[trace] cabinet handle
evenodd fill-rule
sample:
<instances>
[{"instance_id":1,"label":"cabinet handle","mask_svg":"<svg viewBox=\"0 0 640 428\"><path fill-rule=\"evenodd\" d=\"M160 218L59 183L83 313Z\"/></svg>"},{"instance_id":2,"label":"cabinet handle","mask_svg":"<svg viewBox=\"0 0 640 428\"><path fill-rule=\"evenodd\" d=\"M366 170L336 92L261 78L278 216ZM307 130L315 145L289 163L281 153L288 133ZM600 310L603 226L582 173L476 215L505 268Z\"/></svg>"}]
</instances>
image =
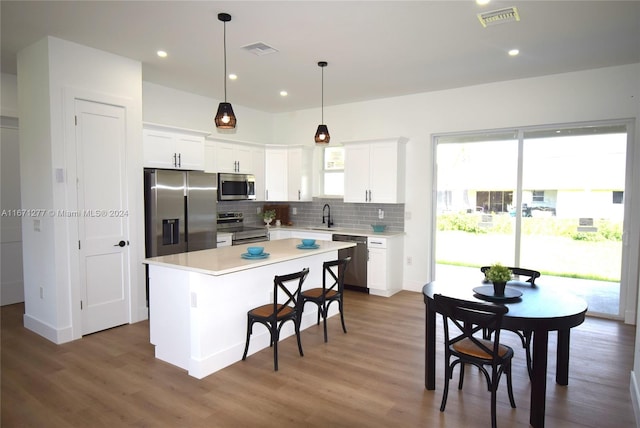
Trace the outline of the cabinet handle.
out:
<instances>
[{"instance_id":1,"label":"cabinet handle","mask_svg":"<svg viewBox=\"0 0 640 428\"><path fill-rule=\"evenodd\" d=\"M299 189L298 194L298 200L301 200L301 192Z\"/></svg>"},{"instance_id":2,"label":"cabinet handle","mask_svg":"<svg viewBox=\"0 0 640 428\"><path fill-rule=\"evenodd\" d=\"M177 167L177 153L174 152L173 159L173 166L176 167Z\"/></svg>"},{"instance_id":3,"label":"cabinet handle","mask_svg":"<svg viewBox=\"0 0 640 428\"><path fill-rule=\"evenodd\" d=\"M268 190L265 190L265 200L269 200L268 194Z\"/></svg>"},{"instance_id":4,"label":"cabinet handle","mask_svg":"<svg viewBox=\"0 0 640 428\"><path fill-rule=\"evenodd\" d=\"M181 155L182 154L178 153L178 167L181 167Z\"/></svg>"}]
</instances>

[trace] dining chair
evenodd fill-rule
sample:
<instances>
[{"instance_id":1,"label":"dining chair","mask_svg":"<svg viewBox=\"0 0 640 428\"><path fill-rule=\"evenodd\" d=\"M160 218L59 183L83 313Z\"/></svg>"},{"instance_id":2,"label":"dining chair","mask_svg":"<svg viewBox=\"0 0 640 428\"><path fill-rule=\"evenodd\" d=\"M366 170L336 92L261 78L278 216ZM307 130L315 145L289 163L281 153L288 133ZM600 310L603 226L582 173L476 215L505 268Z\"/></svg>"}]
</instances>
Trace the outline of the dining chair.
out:
<instances>
[{"instance_id":1,"label":"dining chair","mask_svg":"<svg viewBox=\"0 0 640 428\"><path fill-rule=\"evenodd\" d=\"M491 393L491 427L496 428L496 399L499 382L502 375L506 376L509 400L512 408L516 407L513 392L511 374L511 363L513 355L513 348L500 343L500 329L503 317L508 311L507 306L460 300L435 293L434 298L435 311L443 316L445 351L445 382L440 411L444 411L446 406L450 379L452 379L455 366L460 363L460 373L458 389L463 389L465 363L476 366L486 378L488 389ZM494 331L493 341L475 335L482 336L483 329L490 329ZM485 366L491 366L491 372Z\"/></svg>"},{"instance_id":2,"label":"dining chair","mask_svg":"<svg viewBox=\"0 0 640 428\"><path fill-rule=\"evenodd\" d=\"M344 319L343 306L344 282L345 272L352 257L345 258L329 261L323 263L323 278L322 287L311 288L302 292L302 307L308 302L316 304L318 308L317 324L321 323L319 318L323 317L324 337L324 341L327 342L327 323L328 309L331 303L337 302L342 326L343 332L347 333Z\"/></svg>"},{"instance_id":3,"label":"dining chair","mask_svg":"<svg viewBox=\"0 0 640 428\"><path fill-rule=\"evenodd\" d=\"M525 348L527 368L530 380L532 376L532 358L531 353L532 331L527 330L523 330L509 329L518 335L521 341L524 350ZM525 279L521 282L529 283L531 287L536 287L535 280L541 276L540 272L538 271L525 268L515 267L509 267L513 274L513 275L518 277L518 279ZM483 274L491 267L489 266L482 266L480 269ZM485 338L490 337L491 333L489 330L485 336Z\"/></svg>"},{"instance_id":4,"label":"dining chair","mask_svg":"<svg viewBox=\"0 0 640 428\"><path fill-rule=\"evenodd\" d=\"M274 363L274 370L278 372L278 344L280 332L283 324L288 321L293 321L300 356L304 356L300 336L300 329L302 310L302 301L300 297L302 286L309 272L309 268L306 268L299 272L274 277L273 296L273 302L252 309L248 311L248 318L246 342L242 360L246 359L254 323L259 323L265 326L269 330L270 336L270 346L273 347Z\"/></svg>"}]
</instances>

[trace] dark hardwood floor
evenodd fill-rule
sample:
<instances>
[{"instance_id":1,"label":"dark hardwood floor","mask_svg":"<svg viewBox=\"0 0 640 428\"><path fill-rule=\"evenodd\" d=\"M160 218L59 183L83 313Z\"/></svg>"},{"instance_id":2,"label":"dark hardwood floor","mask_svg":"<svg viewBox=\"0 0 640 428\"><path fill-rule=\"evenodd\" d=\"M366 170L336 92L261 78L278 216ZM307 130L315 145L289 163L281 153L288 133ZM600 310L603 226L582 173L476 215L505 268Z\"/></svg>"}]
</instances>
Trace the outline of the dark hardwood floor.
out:
<instances>
[{"instance_id":1,"label":"dark hardwood floor","mask_svg":"<svg viewBox=\"0 0 640 428\"><path fill-rule=\"evenodd\" d=\"M1 427L333 427L486 427L490 425L489 394L477 370L467 370L464 389L459 392L453 382L445 413L439 411L442 390L441 345L439 340L437 391L427 391L424 387L424 306L421 293L403 291L388 299L348 291L345 300L347 334L343 334L337 316L329 320L329 342L324 344L321 326L308 328L302 334L305 357L299 357L294 337L281 342L279 371L274 373L271 349L267 349L201 380L190 377L185 371L155 359L147 321L97 333L67 344L55 345L22 327L23 304L2 307L1 348ZM608 320L590 318L572 331L569 387L555 385L555 335L551 336L547 396L547 427L567 428L574 427L615 428L636 426L628 387L633 360L634 327ZM498 390L498 426L503 427L528 427L530 389L523 352L515 335L504 333L503 338L516 349L513 379L517 409L510 409L504 381Z\"/></svg>"}]
</instances>

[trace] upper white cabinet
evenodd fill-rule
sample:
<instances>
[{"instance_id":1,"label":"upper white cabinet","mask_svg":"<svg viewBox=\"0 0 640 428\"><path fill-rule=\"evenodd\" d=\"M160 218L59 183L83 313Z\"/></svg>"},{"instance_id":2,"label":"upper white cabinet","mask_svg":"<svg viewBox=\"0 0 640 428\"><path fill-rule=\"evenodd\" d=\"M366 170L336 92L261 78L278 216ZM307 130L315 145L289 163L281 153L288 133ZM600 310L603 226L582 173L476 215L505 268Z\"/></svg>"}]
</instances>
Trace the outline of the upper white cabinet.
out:
<instances>
[{"instance_id":1,"label":"upper white cabinet","mask_svg":"<svg viewBox=\"0 0 640 428\"><path fill-rule=\"evenodd\" d=\"M405 146L407 139L403 138L388 139L368 141L348 142L343 143L345 149L344 186L344 201L355 203L404 203Z\"/></svg>"},{"instance_id":2,"label":"upper white cabinet","mask_svg":"<svg viewBox=\"0 0 640 428\"><path fill-rule=\"evenodd\" d=\"M308 148L298 147L288 148L288 170L287 174L288 180L288 201L312 201L312 190L311 182L312 170L311 172L312 151Z\"/></svg>"},{"instance_id":3,"label":"upper white cabinet","mask_svg":"<svg viewBox=\"0 0 640 428\"><path fill-rule=\"evenodd\" d=\"M144 124L143 133L143 154L145 167L173 169L196 170L205 170L204 155L204 139L209 132L170 127L156 124Z\"/></svg>"},{"instance_id":4,"label":"upper white cabinet","mask_svg":"<svg viewBox=\"0 0 640 428\"><path fill-rule=\"evenodd\" d=\"M312 153L309 148L301 147L293 147L273 146L265 148L265 200L270 201L309 201L312 199L311 192L311 159Z\"/></svg>"},{"instance_id":5,"label":"upper white cabinet","mask_svg":"<svg viewBox=\"0 0 640 428\"><path fill-rule=\"evenodd\" d=\"M288 200L288 188L287 184L288 180L287 174L288 168L288 152L287 148L275 148L267 147L265 150L265 186L264 201L284 201Z\"/></svg>"},{"instance_id":6,"label":"upper white cabinet","mask_svg":"<svg viewBox=\"0 0 640 428\"><path fill-rule=\"evenodd\" d=\"M253 149L251 146L242 144L223 142L215 142L215 158L216 172L239 173L254 174Z\"/></svg>"}]
</instances>

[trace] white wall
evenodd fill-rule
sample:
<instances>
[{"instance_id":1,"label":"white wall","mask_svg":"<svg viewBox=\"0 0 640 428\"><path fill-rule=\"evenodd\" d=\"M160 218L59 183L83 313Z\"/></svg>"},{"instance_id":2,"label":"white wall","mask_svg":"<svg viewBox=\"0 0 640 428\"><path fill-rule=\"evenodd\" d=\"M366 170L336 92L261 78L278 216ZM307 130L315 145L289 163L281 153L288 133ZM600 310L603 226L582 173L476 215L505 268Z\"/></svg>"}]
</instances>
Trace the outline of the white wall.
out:
<instances>
[{"instance_id":1,"label":"white wall","mask_svg":"<svg viewBox=\"0 0 640 428\"><path fill-rule=\"evenodd\" d=\"M73 95L86 94L94 100L119 99L126 100L127 144L127 164L131 193L129 201L130 214L132 295L131 321L137 321L146 316L145 305L144 272L141 262L144 256L144 240L142 202L142 152L141 63L51 37L46 37L18 53L18 89L20 128L20 156L22 208L65 210L75 210L77 205L75 180L71 173L75 168L75 153L73 124L69 132L69 123L73 121ZM24 218L22 223L25 305L25 326L55 342L60 343L81 337L79 304L81 291L78 278L76 242L72 238L77 235L77 222L75 218L41 216L37 218ZM62 183L54 179L56 169L62 169L66 178ZM40 231L35 230L34 223L38 219ZM40 286L44 290L40 298Z\"/></svg>"},{"instance_id":2,"label":"white wall","mask_svg":"<svg viewBox=\"0 0 640 428\"><path fill-rule=\"evenodd\" d=\"M248 108L232 103L238 122L235 130L220 130L215 127L214 118L220 101L214 99L173 89L147 82L143 82L143 122L148 122L210 132L211 136L228 140L261 143L266 144L273 143L273 119L271 114Z\"/></svg>"}]
</instances>

